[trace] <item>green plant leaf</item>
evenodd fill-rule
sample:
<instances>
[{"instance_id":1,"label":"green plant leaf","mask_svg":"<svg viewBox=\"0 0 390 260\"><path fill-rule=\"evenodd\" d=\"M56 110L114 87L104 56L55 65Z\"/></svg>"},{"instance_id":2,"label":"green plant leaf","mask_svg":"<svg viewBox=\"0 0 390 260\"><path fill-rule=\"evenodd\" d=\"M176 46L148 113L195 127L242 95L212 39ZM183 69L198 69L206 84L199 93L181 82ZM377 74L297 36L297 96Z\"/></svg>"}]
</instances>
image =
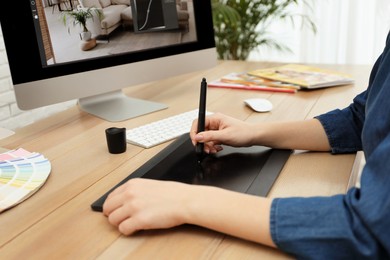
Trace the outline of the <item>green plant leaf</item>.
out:
<instances>
[{"instance_id":1,"label":"green plant leaf","mask_svg":"<svg viewBox=\"0 0 390 260\"><path fill-rule=\"evenodd\" d=\"M295 22L298 18L301 22L302 26L307 26L315 33L316 27L310 16L298 13L292 13L293 7L302 4L310 7L310 4L305 0L216 0L212 0L213 17L216 47L217 47L218 58L222 59L245 60L247 59L251 51L263 47L272 48L281 51L292 51L289 47L282 43L277 42L272 36L268 29L273 22L278 21L282 21L295 27Z\"/></svg>"},{"instance_id":2,"label":"green plant leaf","mask_svg":"<svg viewBox=\"0 0 390 260\"><path fill-rule=\"evenodd\" d=\"M82 29L84 33L88 31L88 29L86 25L88 19L94 20L94 14L95 16L96 14L100 21L103 17L103 14L101 10L97 8L84 8L80 9L67 11L64 11L60 14L62 14L61 18L64 25L68 26L68 19L70 19L73 26L79 25ZM70 32L70 28L68 27L68 32Z\"/></svg>"}]
</instances>

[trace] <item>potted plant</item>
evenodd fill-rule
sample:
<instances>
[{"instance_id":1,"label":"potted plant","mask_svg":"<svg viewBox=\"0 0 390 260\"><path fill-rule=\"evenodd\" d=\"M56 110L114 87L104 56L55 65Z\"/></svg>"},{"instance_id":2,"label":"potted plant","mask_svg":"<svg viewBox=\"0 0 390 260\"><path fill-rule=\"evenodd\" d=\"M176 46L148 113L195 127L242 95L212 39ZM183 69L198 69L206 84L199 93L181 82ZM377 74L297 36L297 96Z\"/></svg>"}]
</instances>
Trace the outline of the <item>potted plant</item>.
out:
<instances>
[{"instance_id":1,"label":"potted plant","mask_svg":"<svg viewBox=\"0 0 390 260\"><path fill-rule=\"evenodd\" d=\"M294 25L293 17L298 16L302 18L302 25L307 25L315 32L317 27L307 15L292 13L290 7L301 3L308 5L307 0L216 0L212 0L213 19L216 45L219 60L220 59L246 60L251 51L261 46L267 46L284 51L291 51L288 47L272 38L268 29L270 24L276 20L286 20L290 22Z\"/></svg>"},{"instance_id":2,"label":"potted plant","mask_svg":"<svg viewBox=\"0 0 390 260\"><path fill-rule=\"evenodd\" d=\"M82 8L78 9L69 11L63 11L62 14L62 20L65 26L69 26L68 25L68 19L72 19L72 25L74 26L78 25L82 28L82 32L80 34L80 38L85 41L87 41L91 39L91 33L88 29L87 27L87 23L88 19L89 19L93 20L95 15L101 20L103 15L101 10L96 8ZM68 31L70 34L70 28L68 27Z\"/></svg>"}]
</instances>

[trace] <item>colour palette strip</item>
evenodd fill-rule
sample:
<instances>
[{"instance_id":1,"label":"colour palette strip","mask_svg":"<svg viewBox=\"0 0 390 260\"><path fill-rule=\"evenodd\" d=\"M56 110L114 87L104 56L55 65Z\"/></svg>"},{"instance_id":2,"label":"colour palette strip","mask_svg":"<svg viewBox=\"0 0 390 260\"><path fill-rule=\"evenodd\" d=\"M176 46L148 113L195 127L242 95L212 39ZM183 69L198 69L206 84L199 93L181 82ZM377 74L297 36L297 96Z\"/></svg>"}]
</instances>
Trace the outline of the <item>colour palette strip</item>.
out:
<instances>
[{"instance_id":1,"label":"colour palette strip","mask_svg":"<svg viewBox=\"0 0 390 260\"><path fill-rule=\"evenodd\" d=\"M21 148L13 150L0 154L0 212L14 206L28 198L38 190L46 181L51 171L51 162L41 154L27 151Z\"/></svg>"}]
</instances>

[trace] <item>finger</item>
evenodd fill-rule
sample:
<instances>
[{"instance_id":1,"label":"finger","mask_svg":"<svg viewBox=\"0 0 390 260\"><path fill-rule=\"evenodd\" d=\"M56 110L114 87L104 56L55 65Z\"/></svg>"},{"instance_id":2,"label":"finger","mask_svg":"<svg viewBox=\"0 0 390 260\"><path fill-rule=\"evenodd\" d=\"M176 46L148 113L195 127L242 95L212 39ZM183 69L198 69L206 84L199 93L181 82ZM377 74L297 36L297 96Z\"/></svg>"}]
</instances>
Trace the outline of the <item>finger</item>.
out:
<instances>
[{"instance_id":1,"label":"finger","mask_svg":"<svg viewBox=\"0 0 390 260\"><path fill-rule=\"evenodd\" d=\"M196 118L192 123L192 125L190 131L190 137L192 141L192 144L195 145L196 145L197 141L196 142L195 137L197 134L197 127L198 121Z\"/></svg>"},{"instance_id":2,"label":"finger","mask_svg":"<svg viewBox=\"0 0 390 260\"><path fill-rule=\"evenodd\" d=\"M192 145L196 146L195 145L198 143L195 138L197 133L198 133L198 119L194 119L196 120L192 121L192 124L190 132L190 136L192 144Z\"/></svg>"},{"instance_id":3,"label":"finger","mask_svg":"<svg viewBox=\"0 0 390 260\"><path fill-rule=\"evenodd\" d=\"M116 209L123 206L123 198L122 193L117 193L119 194L109 194L111 195L107 197L103 205L103 214L107 216L109 215Z\"/></svg>"},{"instance_id":4,"label":"finger","mask_svg":"<svg viewBox=\"0 0 390 260\"><path fill-rule=\"evenodd\" d=\"M220 129L220 127L222 123L222 115L218 113L216 113L206 117L205 125L205 129L210 130L216 130Z\"/></svg>"},{"instance_id":5,"label":"finger","mask_svg":"<svg viewBox=\"0 0 390 260\"><path fill-rule=\"evenodd\" d=\"M121 193L126 189L127 185L125 185L128 183L123 184L114 189L113 191L108 194L107 198L109 198L113 196L117 195Z\"/></svg>"},{"instance_id":6,"label":"finger","mask_svg":"<svg viewBox=\"0 0 390 260\"><path fill-rule=\"evenodd\" d=\"M197 132L198 119L194 119L191 126L191 131L189 132Z\"/></svg>"},{"instance_id":7,"label":"finger","mask_svg":"<svg viewBox=\"0 0 390 260\"><path fill-rule=\"evenodd\" d=\"M118 195L133 187L134 183L136 183L141 179L139 178L132 178L123 184L113 190L107 197L108 198Z\"/></svg>"},{"instance_id":8,"label":"finger","mask_svg":"<svg viewBox=\"0 0 390 260\"><path fill-rule=\"evenodd\" d=\"M113 211L108 215L108 219L109 223L115 226L117 226L125 220L129 218L131 218L131 209L130 209L127 207L119 207Z\"/></svg>"},{"instance_id":9,"label":"finger","mask_svg":"<svg viewBox=\"0 0 390 260\"><path fill-rule=\"evenodd\" d=\"M137 223L137 221L133 218L128 218L124 220L118 225L118 228L119 232L127 236L128 235L130 235L141 229Z\"/></svg>"},{"instance_id":10,"label":"finger","mask_svg":"<svg viewBox=\"0 0 390 260\"><path fill-rule=\"evenodd\" d=\"M204 149L207 154L214 154L223 150L223 148L220 144L216 144L212 142L209 142L205 144L205 148Z\"/></svg>"},{"instance_id":11,"label":"finger","mask_svg":"<svg viewBox=\"0 0 390 260\"><path fill-rule=\"evenodd\" d=\"M217 152L219 152L223 150L223 147L221 145L217 145L215 146L214 146Z\"/></svg>"},{"instance_id":12,"label":"finger","mask_svg":"<svg viewBox=\"0 0 390 260\"><path fill-rule=\"evenodd\" d=\"M209 143L213 145L222 143L220 139L221 133L224 130L218 130L216 131L210 131L202 132L196 135L195 138L196 141L205 143Z\"/></svg>"},{"instance_id":13,"label":"finger","mask_svg":"<svg viewBox=\"0 0 390 260\"><path fill-rule=\"evenodd\" d=\"M210 152L208 153L214 154L219 152L223 150L223 147L219 145L214 145L210 150Z\"/></svg>"}]
</instances>

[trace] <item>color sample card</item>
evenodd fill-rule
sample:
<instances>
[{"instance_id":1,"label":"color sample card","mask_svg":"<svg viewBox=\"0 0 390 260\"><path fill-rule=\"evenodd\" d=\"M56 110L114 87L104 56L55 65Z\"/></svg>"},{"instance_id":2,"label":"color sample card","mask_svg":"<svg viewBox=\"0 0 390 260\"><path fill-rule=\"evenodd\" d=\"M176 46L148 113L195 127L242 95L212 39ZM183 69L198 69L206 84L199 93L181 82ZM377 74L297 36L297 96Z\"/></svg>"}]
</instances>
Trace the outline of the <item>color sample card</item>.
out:
<instances>
[{"instance_id":1,"label":"color sample card","mask_svg":"<svg viewBox=\"0 0 390 260\"><path fill-rule=\"evenodd\" d=\"M28 198L38 190L46 181L51 171L51 162L41 154L33 152L29 152L21 148L18 149L13 150L0 154L0 212L14 206Z\"/></svg>"}]
</instances>

